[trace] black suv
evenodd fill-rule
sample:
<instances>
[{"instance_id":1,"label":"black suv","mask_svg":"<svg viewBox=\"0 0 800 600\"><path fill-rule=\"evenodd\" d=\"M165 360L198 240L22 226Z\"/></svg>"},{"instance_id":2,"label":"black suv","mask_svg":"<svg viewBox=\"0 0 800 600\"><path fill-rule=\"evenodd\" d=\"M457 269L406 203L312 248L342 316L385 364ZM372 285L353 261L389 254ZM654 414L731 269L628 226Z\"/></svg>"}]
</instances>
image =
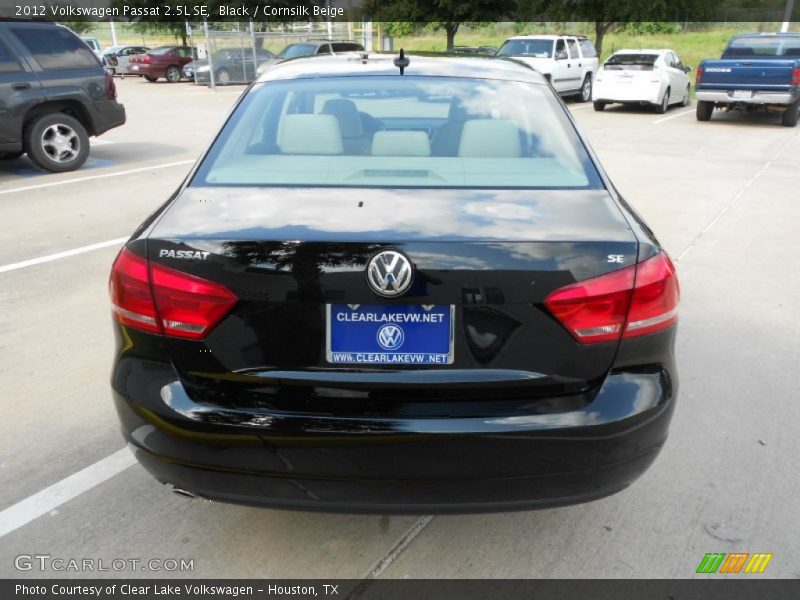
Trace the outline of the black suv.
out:
<instances>
[{"instance_id":1,"label":"black suv","mask_svg":"<svg viewBox=\"0 0 800 600\"><path fill-rule=\"evenodd\" d=\"M85 161L90 150L89 136L97 136L126 122L124 106L116 101L116 89L112 75L104 69L90 48L68 28L53 23L5 20L0 23L0 159L15 159L25 152L34 164L53 173L78 169Z\"/></svg>"}]
</instances>

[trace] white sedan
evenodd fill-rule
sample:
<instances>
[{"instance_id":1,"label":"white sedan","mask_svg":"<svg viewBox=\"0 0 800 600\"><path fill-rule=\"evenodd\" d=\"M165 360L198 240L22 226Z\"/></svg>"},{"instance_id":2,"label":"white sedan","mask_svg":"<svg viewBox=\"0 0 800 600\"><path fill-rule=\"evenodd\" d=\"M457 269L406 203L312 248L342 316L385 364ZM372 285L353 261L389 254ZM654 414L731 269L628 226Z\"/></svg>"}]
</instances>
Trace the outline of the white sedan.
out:
<instances>
[{"instance_id":1,"label":"white sedan","mask_svg":"<svg viewBox=\"0 0 800 600\"><path fill-rule=\"evenodd\" d=\"M690 102L690 81L687 74L691 71L690 67L684 66L674 51L666 49L658 50L621 50L613 54L602 66L595 78L592 95L595 110L602 111L607 104L616 103L653 105L657 113L665 113L671 105L678 104L688 106Z\"/></svg>"}]
</instances>

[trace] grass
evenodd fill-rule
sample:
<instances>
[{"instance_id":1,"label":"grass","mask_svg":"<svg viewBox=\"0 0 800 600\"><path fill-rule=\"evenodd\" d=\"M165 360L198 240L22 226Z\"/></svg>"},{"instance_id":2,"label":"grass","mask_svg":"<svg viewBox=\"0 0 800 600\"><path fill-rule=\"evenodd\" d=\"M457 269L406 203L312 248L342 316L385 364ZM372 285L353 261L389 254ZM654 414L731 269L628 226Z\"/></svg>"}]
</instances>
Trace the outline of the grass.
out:
<instances>
[{"instance_id":1,"label":"grass","mask_svg":"<svg viewBox=\"0 0 800 600\"><path fill-rule=\"evenodd\" d=\"M675 51L685 64L695 67L702 59L719 57L731 35L752 31L779 31L780 24L736 23L726 27L722 26L705 31L690 31L677 33L643 34L638 35L625 31L609 33L605 36L601 58L603 61L615 51L625 48L669 48ZM456 45L473 46L491 46L498 47L509 37L523 34L554 33L566 31L571 33L582 34L594 39L593 23L578 23L571 26L548 28L535 24L528 30L502 24L497 24L485 30L465 30L457 34L455 41ZM434 32L406 37L394 37L394 47L397 51L401 48L413 51L444 51L446 47L446 38L444 32ZM792 30L800 30L796 22Z\"/></svg>"}]
</instances>

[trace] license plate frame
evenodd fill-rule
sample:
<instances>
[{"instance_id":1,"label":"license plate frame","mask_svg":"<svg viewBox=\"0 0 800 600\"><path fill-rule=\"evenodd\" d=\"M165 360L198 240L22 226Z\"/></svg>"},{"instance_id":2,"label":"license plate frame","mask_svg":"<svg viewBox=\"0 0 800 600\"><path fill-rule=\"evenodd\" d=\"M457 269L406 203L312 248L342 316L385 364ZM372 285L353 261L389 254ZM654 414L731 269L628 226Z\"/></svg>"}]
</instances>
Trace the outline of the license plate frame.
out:
<instances>
[{"instance_id":1,"label":"license plate frame","mask_svg":"<svg viewBox=\"0 0 800 600\"><path fill-rule=\"evenodd\" d=\"M421 366L454 364L455 305L425 305L397 304L375 305L345 304L326 304L325 311L326 328L325 355L327 363L342 365L381 365L385 366L412 365Z\"/></svg>"}]
</instances>

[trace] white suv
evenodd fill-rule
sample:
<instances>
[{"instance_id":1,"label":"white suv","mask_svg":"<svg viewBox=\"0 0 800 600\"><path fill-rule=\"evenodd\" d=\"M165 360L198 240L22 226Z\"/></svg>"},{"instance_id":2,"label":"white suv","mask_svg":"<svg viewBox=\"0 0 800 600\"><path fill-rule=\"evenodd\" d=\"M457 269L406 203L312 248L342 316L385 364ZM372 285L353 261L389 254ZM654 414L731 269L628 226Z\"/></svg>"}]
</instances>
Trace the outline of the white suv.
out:
<instances>
[{"instance_id":1,"label":"white suv","mask_svg":"<svg viewBox=\"0 0 800 600\"><path fill-rule=\"evenodd\" d=\"M584 103L592 98L592 82L599 63L596 51L591 41L584 36L558 35L532 35L530 36L516 36L509 39L498 49L497 56L512 57L527 64L547 77L554 89L562 96L576 96Z\"/></svg>"}]
</instances>

